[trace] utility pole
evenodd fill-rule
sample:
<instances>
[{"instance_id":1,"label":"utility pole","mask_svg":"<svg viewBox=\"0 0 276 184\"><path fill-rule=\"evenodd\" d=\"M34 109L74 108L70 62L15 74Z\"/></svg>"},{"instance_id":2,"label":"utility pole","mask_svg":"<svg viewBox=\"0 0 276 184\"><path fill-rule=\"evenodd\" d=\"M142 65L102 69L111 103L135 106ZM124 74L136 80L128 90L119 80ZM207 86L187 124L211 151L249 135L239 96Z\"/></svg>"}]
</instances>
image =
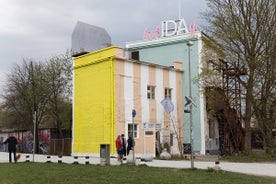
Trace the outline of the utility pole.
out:
<instances>
[{"instance_id":1,"label":"utility pole","mask_svg":"<svg viewBox=\"0 0 276 184\"><path fill-rule=\"evenodd\" d=\"M191 103L189 107L190 115L189 113L190 117L190 137L191 153L191 167L193 170L194 166L194 158L193 141L193 125L192 114L193 104ZM191 65L190 48L194 43L192 41L188 41L187 43L188 49L188 63L189 85L189 97L191 101L192 99L192 91L191 87L192 89L191 83L192 79L191 78Z\"/></svg>"},{"instance_id":2,"label":"utility pole","mask_svg":"<svg viewBox=\"0 0 276 184\"><path fill-rule=\"evenodd\" d=\"M132 111L132 126L133 124L132 128L132 132L133 146L133 162L134 166L136 162L134 151L135 150L134 147L135 147L134 140L134 117L136 116L136 112L134 108Z\"/></svg>"}]
</instances>

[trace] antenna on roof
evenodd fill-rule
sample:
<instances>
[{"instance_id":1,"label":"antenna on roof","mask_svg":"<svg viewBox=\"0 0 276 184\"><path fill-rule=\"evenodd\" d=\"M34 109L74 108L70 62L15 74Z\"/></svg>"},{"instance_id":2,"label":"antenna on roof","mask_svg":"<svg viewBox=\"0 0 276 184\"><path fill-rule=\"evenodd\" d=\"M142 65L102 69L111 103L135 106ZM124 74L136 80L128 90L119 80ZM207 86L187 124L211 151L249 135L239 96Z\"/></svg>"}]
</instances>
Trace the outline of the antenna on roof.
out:
<instances>
[{"instance_id":1,"label":"antenna on roof","mask_svg":"<svg viewBox=\"0 0 276 184\"><path fill-rule=\"evenodd\" d=\"M179 21L181 18L181 0L178 0L178 11Z\"/></svg>"}]
</instances>

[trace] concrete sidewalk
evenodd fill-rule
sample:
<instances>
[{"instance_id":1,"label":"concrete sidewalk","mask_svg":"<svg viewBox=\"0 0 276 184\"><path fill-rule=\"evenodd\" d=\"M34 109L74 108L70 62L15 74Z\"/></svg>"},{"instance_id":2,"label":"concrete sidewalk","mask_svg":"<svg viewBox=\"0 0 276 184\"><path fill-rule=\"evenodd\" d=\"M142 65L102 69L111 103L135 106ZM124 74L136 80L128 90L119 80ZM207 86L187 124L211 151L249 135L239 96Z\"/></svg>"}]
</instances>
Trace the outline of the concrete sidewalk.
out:
<instances>
[{"instance_id":1,"label":"concrete sidewalk","mask_svg":"<svg viewBox=\"0 0 276 184\"><path fill-rule=\"evenodd\" d=\"M218 165L221 169L227 171L240 173L252 175L276 177L276 163L241 163L225 162L221 162ZM80 164L85 164L88 160L90 164L94 164L96 165L101 163L99 157L91 157L87 158L83 157L79 157L75 158L71 156L64 156L60 158L57 156L51 156L48 159L46 155L21 154L21 158L17 162L26 162L26 156L29 156L28 160L31 161L45 163L49 160L52 162L57 163L60 161L63 163L73 164L71 163L77 162ZM155 167L178 168L191 168L191 162L189 161L162 160L155 160L155 159L151 162L143 162L139 159L135 160L137 165L145 164L151 167ZM200 169L207 169L211 167L215 166L215 162L201 161L194 161L194 167ZM0 163L8 163L8 153L4 152L0 152ZM118 165L121 163L115 158L110 158L110 165Z\"/></svg>"},{"instance_id":2,"label":"concrete sidewalk","mask_svg":"<svg viewBox=\"0 0 276 184\"><path fill-rule=\"evenodd\" d=\"M264 176L268 176L275 177L276 179L276 163L241 163L225 162L221 162L218 165L221 169L227 171L240 173L252 175ZM175 161L155 160L152 162L148 162L147 164L148 166L157 167L161 167L180 168L191 168L191 162L189 161ZM208 167L212 167L215 166L215 162L200 162L196 161L194 162L194 166L195 168L204 169L208 169Z\"/></svg>"}]
</instances>

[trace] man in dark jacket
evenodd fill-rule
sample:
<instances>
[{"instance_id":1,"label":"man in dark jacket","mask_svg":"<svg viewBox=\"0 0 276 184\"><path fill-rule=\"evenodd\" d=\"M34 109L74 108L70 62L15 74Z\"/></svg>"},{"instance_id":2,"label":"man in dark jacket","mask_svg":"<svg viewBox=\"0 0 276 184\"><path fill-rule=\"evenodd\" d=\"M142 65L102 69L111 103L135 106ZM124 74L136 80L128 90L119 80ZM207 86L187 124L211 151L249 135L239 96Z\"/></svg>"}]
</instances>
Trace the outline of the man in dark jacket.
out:
<instances>
[{"instance_id":1,"label":"man in dark jacket","mask_svg":"<svg viewBox=\"0 0 276 184\"><path fill-rule=\"evenodd\" d=\"M129 155L130 150L132 150L135 144L133 137L132 139L132 135L130 132L128 137L127 144L128 142L127 149L127 155Z\"/></svg>"},{"instance_id":2,"label":"man in dark jacket","mask_svg":"<svg viewBox=\"0 0 276 184\"><path fill-rule=\"evenodd\" d=\"M17 160L16 155L16 150L17 140L14 136L10 136L4 143L4 144L8 144L9 157L9 161L10 163L12 162L12 158L11 154L13 153L14 157L14 161L16 164Z\"/></svg>"}]
</instances>

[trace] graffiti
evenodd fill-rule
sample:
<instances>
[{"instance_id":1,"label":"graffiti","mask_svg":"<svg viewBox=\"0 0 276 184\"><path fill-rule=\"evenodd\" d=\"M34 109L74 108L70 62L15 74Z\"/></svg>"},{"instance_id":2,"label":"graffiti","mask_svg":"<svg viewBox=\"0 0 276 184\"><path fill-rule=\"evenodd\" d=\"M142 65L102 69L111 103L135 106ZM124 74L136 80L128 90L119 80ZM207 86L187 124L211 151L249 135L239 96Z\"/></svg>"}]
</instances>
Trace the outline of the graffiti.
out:
<instances>
[{"instance_id":1,"label":"graffiti","mask_svg":"<svg viewBox=\"0 0 276 184\"><path fill-rule=\"evenodd\" d=\"M3 141L4 143L4 137L1 136L0 139L0 151L5 151L4 148L5 147Z\"/></svg>"},{"instance_id":2,"label":"graffiti","mask_svg":"<svg viewBox=\"0 0 276 184\"><path fill-rule=\"evenodd\" d=\"M21 143L23 153L24 152L33 152L33 143L34 137L32 133L30 132L24 132L21 138L19 138L19 143Z\"/></svg>"},{"instance_id":3,"label":"graffiti","mask_svg":"<svg viewBox=\"0 0 276 184\"><path fill-rule=\"evenodd\" d=\"M18 141L18 145L17 145L19 153L20 152L27 153L31 153L33 152L34 144L34 137L32 132L30 131L25 131L23 132L4 133L1 133L0 136L0 151L7 151L7 146L3 144L4 140L8 137L10 136L14 136L16 137ZM39 130L38 134L39 146L39 151L44 154L47 154L48 152L48 145L50 141L50 130L46 129L47 130Z\"/></svg>"},{"instance_id":4,"label":"graffiti","mask_svg":"<svg viewBox=\"0 0 276 184\"><path fill-rule=\"evenodd\" d=\"M43 143L39 145L39 149L41 150L43 154L48 154L48 144L47 143Z\"/></svg>"}]
</instances>

